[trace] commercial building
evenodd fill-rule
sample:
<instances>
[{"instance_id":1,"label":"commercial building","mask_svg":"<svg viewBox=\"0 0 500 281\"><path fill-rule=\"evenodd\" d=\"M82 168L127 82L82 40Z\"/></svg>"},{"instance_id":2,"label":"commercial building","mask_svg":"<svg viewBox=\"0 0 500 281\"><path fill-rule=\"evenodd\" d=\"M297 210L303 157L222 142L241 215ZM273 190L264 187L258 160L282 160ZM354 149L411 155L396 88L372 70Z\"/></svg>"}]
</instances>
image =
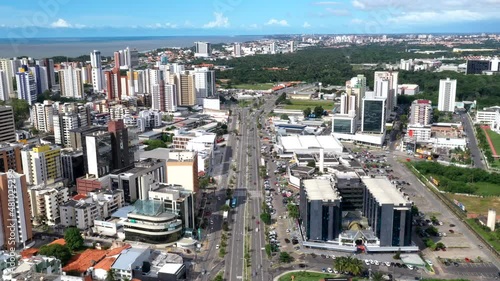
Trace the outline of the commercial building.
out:
<instances>
[{"instance_id":1,"label":"commercial building","mask_svg":"<svg viewBox=\"0 0 500 281\"><path fill-rule=\"evenodd\" d=\"M186 232L191 231L195 229L195 208L194 195L192 191L187 190L183 187L179 185L166 184L162 183L158 183L157 186L148 192L149 200L158 201L162 202L164 205L164 210L175 214L179 216L183 223L184 228Z\"/></svg>"},{"instance_id":2,"label":"commercial building","mask_svg":"<svg viewBox=\"0 0 500 281\"><path fill-rule=\"evenodd\" d=\"M440 82L439 89L438 110L442 112L454 112L455 108L456 91L457 81L458 80L452 80L448 77L445 81L443 78Z\"/></svg>"},{"instance_id":3,"label":"commercial building","mask_svg":"<svg viewBox=\"0 0 500 281\"><path fill-rule=\"evenodd\" d=\"M124 191L124 200L129 203L134 202L139 199L144 200L148 200L148 192L155 183L166 182L167 174L166 176L165 162L164 160L148 158L140 161L135 162L131 165L122 169L116 170L109 175L111 183L112 189L120 189Z\"/></svg>"},{"instance_id":4,"label":"commercial building","mask_svg":"<svg viewBox=\"0 0 500 281\"><path fill-rule=\"evenodd\" d=\"M335 189L339 192L342 199L342 211L349 211L362 210L363 206L363 200L364 186L359 176L356 172L352 171L337 171L334 173L335 185Z\"/></svg>"},{"instance_id":5,"label":"commercial building","mask_svg":"<svg viewBox=\"0 0 500 281\"><path fill-rule=\"evenodd\" d=\"M398 85L397 91L398 95L407 95L407 96L411 95L411 96L419 94L419 86L415 84L400 84L402 85Z\"/></svg>"},{"instance_id":6,"label":"commercial building","mask_svg":"<svg viewBox=\"0 0 500 281\"><path fill-rule=\"evenodd\" d=\"M167 162L167 166L166 181L162 181L169 184L180 185L186 189L194 193L198 193L199 189L198 170L198 157L197 152L183 151L170 151L169 154L169 158Z\"/></svg>"},{"instance_id":7,"label":"commercial building","mask_svg":"<svg viewBox=\"0 0 500 281\"><path fill-rule=\"evenodd\" d=\"M59 206L69 200L69 189L61 182L48 185L42 184L37 186L33 186L28 189L28 194L30 199L31 213L31 217L35 223L40 224L56 225L60 223L60 219Z\"/></svg>"},{"instance_id":8,"label":"commercial building","mask_svg":"<svg viewBox=\"0 0 500 281\"><path fill-rule=\"evenodd\" d=\"M466 65L466 74L483 74L484 71L489 71L491 68L491 62L488 60L467 60Z\"/></svg>"},{"instance_id":9,"label":"commercial building","mask_svg":"<svg viewBox=\"0 0 500 281\"><path fill-rule=\"evenodd\" d=\"M75 68L70 66L66 69L58 71L59 75L59 80L61 92L61 96L65 97L72 98L80 99L84 97L84 85L82 77L82 73L81 69Z\"/></svg>"},{"instance_id":10,"label":"commercial building","mask_svg":"<svg viewBox=\"0 0 500 281\"><path fill-rule=\"evenodd\" d=\"M342 214L341 203L342 199L334 186L334 183L327 179L310 179L308 180L303 180L300 189L300 215L305 236L307 241L326 241L335 240L341 232Z\"/></svg>"},{"instance_id":11,"label":"commercial building","mask_svg":"<svg viewBox=\"0 0 500 281\"><path fill-rule=\"evenodd\" d=\"M383 177L377 178L363 177L362 181L366 188L363 197L363 215L368 219L368 223L379 240L381 247L404 246L411 246L412 222L412 214L411 209L412 205L403 194L396 189L387 178Z\"/></svg>"},{"instance_id":12,"label":"commercial building","mask_svg":"<svg viewBox=\"0 0 500 281\"><path fill-rule=\"evenodd\" d=\"M416 100L412 102L410 110L409 123L411 125L422 125L420 126L430 125L432 122L432 102L429 100Z\"/></svg>"},{"instance_id":13,"label":"commercial building","mask_svg":"<svg viewBox=\"0 0 500 281\"><path fill-rule=\"evenodd\" d=\"M47 145L32 147L34 146L28 146L21 151L21 155L23 166L23 170L26 176L26 181L32 185L38 185L52 183L62 178L62 167L60 153L60 147Z\"/></svg>"},{"instance_id":14,"label":"commercial building","mask_svg":"<svg viewBox=\"0 0 500 281\"><path fill-rule=\"evenodd\" d=\"M16 74L17 89L18 95L18 99L25 100L29 105L33 105L37 99L37 87L34 76L29 70L27 66L22 66Z\"/></svg>"},{"instance_id":15,"label":"commercial building","mask_svg":"<svg viewBox=\"0 0 500 281\"><path fill-rule=\"evenodd\" d=\"M123 120L116 121L110 121L108 124L108 131L111 135L112 155L112 169L120 169L129 165L133 160L133 155L130 155L129 149L129 145L128 130L124 125Z\"/></svg>"},{"instance_id":16,"label":"commercial building","mask_svg":"<svg viewBox=\"0 0 500 281\"><path fill-rule=\"evenodd\" d=\"M17 248L22 247L33 238L32 227L30 216L30 204L27 189L26 176L15 172L9 172L7 173L0 173L0 204L2 211L0 229L0 247L12 247L13 245Z\"/></svg>"},{"instance_id":17,"label":"commercial building","mask_svg":"<svg viewBox=\"0 0 500 281\"><path fill-rule=\"evenodd\" d=\"M317 151L321 148L323 148L325 153L342 153L343 149L343 144L331 135L322 136L295 135L297 136L290 136L278 137L276 147L278 152L284 156L292 157L293 153L308 153Z\"/></svg>"},{"instance_id":18,"label":"commercial building","mask_svg":"<svg viewBox=\"0 0 500 281\"><path fill-rule=\"evenodd\" d=\"M93 175L99 178L110 173L113 164L112 159L112 137L110 132L94 132L85 136L86 144L84 152L87 158L87 168L88 173Z\"/></svg>"},{"instance_id":19,"label":"commercial building","mask_svg":"<svg viewBox=\"0 0 500 281\"><path fill-rule=\"evenodd\" d=\"M357 128L357 119L355 115L354 115L335 114L332 118L332 133L353 134L356 132Z\"/></svg>"},{"instance_id":20,"label":"commercial building","mask_svg":"<svg viewBox=\"0 0 500 281\"><path fill-rule=\"evenodd\" d=\"M0 142L16 142L15 128L15 124L14 115L12 107L8 106L0 106Z\"/></svg>"},{"instance_id":21,"label":"commercial building","mask_svg":"<svg viewBox=\"0 0 500 281\"><path fill-rule=\"evenodd\" d=\"M5 143L0 143L0 172L8 172L10 169L18 173L23 173L21 153L22 145Z\"/></svg>"},{"instance_id":22,"label":"commercial building","mask_svg":"<svg viewBox=\"0 0 500 281\"><path fill-rule=\"evenodd\" d=\"M94 51L90 53L91 64L92 70L91 68L92 78L92 83L94 91L98 92L102 92L105 88L104 82L104 75L102 67L101 56L101 52L97 50L94 50Z\"/></svg>"},{"instance_id":23,"label":"commercial building","mask_svg":"<svg viewBox=\"0 0 500 281\"><path fill-rule=\"evenodd\" d=\"M210 57L212 54L211 44L207 42L195 42L195 57Z\"/></svg>"},{"instance_id":24,"label":"commercial building","mask_svg":"<svg viewBox=\"0 0 500 281\"><path fill-rule=\"evenodd\" d=\"M68 179L72 183L76 183L76 179L85 175L85 163L84 165L85 159L82 150L74 150L70 148L68 149L62 149L61 152L62 172L63 178Z\"/></svg>"},{"instance_id":25,"label":"commercial building","mask_svg":"<svg viewBox=\"0 0 500 281\"><path fill-rule=\"evenodd\" d=\"M196 93L196 100L198 105L203 105L203 99L205 98L214 96L216 93L216 87L215 83L216 79L214 70L211 70L207 67L202 67L200 68L195 68L193 72L194 72L194 76Z\"/></svg>"},{"instance_id":26,"label":"commercial building","mask_svg":"<svg viewBox=\"0 0 500 281\"><path fill-rule=\"evenodd\" d=\"M126 239L135 241L155 244L164 243L171 243L179 240L182 236L183 223L176 214L171 213L164 210L164 205L161 201L145 200L137 200L134 205L134 210L127 215L127 220L123 224Z\"/></svg>"},{"instance_id":27,"label":"commercial building","mask_svg":"<svg viewBox=\"0 0 500 281\"><path fill-rule=\"evenodd\" d=\"M365 133L375 133L379 134L384 133L385 129L386 112L386 98L379 96L375 96L373 92L367 92L363 101L362 113L361 124L361 131Z\"/></svg>"},{"instance_id":28,"label":"commercial building","mask_svg":"<svg viewBox=\"0 0 500 281\"><path fill-rule=\"evenodd\" d=\"M47 100L42 103L36 103L32 106L31 111L31 120L32 124L38 131L43 132L53 132L54 130L53 120L54 112L54 107L52 101Z\"/></svg>"}]
</instances>

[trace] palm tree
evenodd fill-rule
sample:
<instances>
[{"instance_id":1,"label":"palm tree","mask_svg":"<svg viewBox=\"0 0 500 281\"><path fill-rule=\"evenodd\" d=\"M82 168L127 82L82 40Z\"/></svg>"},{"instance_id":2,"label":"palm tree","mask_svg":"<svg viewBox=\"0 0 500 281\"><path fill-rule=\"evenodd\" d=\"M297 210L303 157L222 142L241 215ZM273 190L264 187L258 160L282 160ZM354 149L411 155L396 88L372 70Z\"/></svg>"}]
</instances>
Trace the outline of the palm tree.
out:
<instances>
[{"instance_id":1,"label":"palm tree","mask_svg":"<svg viewBox=\"0 0 500 281\"><path fill-rule=\"evenodd\" d=\"M373 281L383 281L384 279L384 274L380 272L374 272L373 274L372 272L371 279Z\"/></svg>"},{"instance_id":2,"label":"palm tree","mask_svg":"<svg viewBox=\"0 0 500 281\"><path fill-rule=\"evenodd\" d=\"M346 264L347 258L345 257L339 257L335 260L334 265L334 269L342 273L347 271L347 262Z\"/></svg>"},{"instance_id":3,"label":"palm tree","mask_svg":"<svg viewBox=\"0 0 500 281\"><path fill-rule=\"evenodd\" d=\"M347 257L348 271L354 275L360 275L364 269L362 261L356 258L351 257Z\"/></svg>"}]
</instances>

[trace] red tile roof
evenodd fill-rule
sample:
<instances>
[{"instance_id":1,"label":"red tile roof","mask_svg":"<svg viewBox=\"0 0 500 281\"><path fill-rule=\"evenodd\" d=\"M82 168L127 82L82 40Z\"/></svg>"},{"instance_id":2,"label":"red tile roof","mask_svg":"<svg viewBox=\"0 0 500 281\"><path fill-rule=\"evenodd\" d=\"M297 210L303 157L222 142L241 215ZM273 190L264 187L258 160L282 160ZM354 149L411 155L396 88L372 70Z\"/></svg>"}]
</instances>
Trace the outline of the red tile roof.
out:
<instances>
[{"instance_id":1,"label":"red tile roof","mask_svg":"<svg viewBox=\"0 0 500 281\"><path fill-rule=\"evenodd\" d=\"M130 244L126 244L120 247L115 248L108 250L107 254L106 255L107 257L114 256L120 254L123 250L131 248L131 246Z\"/></svg>"},{"instance_id":2,"label":"red tile roof","mask_svg":"<svg viewBox=\"0 0 500 281\"><path fill-rule=\"evenodd\" d=\"M78 194L74 196L73 199L74 200L78 201L78 200L87 198L87 196L82 194Z\"/></svg>"},{"instance_id":3,"label":"red tile roof","mask_svg":"<svg viewBox=\"0 0 500 281\"><path fill-rule=\"evenodd\" d=\"M57 244L62 245L66 245L66 242L64 238L60 238L60 239L55 240L52 242L48 244L50 245Z\"/></svg>"},{"instance_id":4,"label":"red tile roof","mask_svg":"<svg viewBox=\"0 0 500 281\"><path fill-rule=\"evenodd\" d=\"M103 259L93 267L96 269L102 269L106 271L110 270L112 266L116 259L115 257L107 257Z\"/></svg>"},{"instance_id":5,"label":"red tile roof","mask_svg":"<svg viewBox=\"0 0 500 281\"><path fill-rule=\"evenodd\" d=\"M23 250L21 253L22 258L30 258L38 253L39 249L35 248L28 248L30 249Z\"/></svg>"},{"instance_id":6,"label":"red tile roof","mask_svg":"<svg viewBox=\"0 0 500 281\"><path fill-rule=\"evenodd\" d=\"M107 250L102 250L88 249L83 252L72 257L68 263L62 270L66 272L71 271L75 271L81 273L86 272L88 268L93 266L100 261L106 256Z\"/></svg>"}]
</instances>

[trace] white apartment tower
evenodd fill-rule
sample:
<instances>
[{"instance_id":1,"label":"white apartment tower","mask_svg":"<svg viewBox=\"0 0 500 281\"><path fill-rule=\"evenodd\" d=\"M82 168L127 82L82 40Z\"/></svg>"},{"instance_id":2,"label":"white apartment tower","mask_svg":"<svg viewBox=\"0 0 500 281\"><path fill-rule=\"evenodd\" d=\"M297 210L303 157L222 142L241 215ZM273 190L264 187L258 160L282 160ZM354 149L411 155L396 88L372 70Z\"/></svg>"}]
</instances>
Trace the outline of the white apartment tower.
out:
<instances>
[{"instance_id":1,"label":"white apartment tower","mask_svg":"<svg viewBox=\"0 0 500 281\"><path fill-rule=\"evenodd\" d=\"M38 131L45 132L53 132L54 130L53 120L54 112L54 107L51 101L47 100L43 103L36 103L32 106L31 113L31 120L32 124Z\"/></svg>"},{"instance_id":2,"label":"white apartment tower","mask_svg":"<svg viewBox=\"0 0 500 281\"><path fill-rule=\"evenodd\" d=\"M203 104L203 99L209 97L214 96L216 92L215 77L215 71L211 70L205 66L201 68L195 68L194 73L196 93L196 98L198 106Z\"/></svg>"},{"instance_id":3,"label":"white apartment tower","mask_svg":"<svg viewBox=\"0 0 500 281\"><path fill-rule=\"evenodd\" d=\"M381 98L386 98L387 104L387 112L392 112L397 104L398 75L398 72L382 71L376 71L374 75L374 88L375 96Z\"/></svg>"},{"instance_id":4,"label":"white apartment tower","mask_svg":"<svg viewBox=\"0 0 500 281\"><path fill-rule=\"evenodd\" d=\"M235 43L233 47L233 53L234 57L241 57L242 53L242 48L240 43Z\"/></svg>"},{"instance_id":5,"label":"white apartment tower","mask_svg":"<svg viewBox=\"0 0 500 281\"><path fill-rule=\"evenodd\" d=\"M195 42L195 57L210 57L212 53L211 46L211 44L207 42Z\"/></svg>"},{"instance_id":6,"label":"white apartment tower","mask_svg":"<svg viewBox=\"0 0 500 281\"><path fill-rule=\"evenodd\" d=\"M92 72L92 82L94 91L101 92L105 89L104 80L104 74L103 72L101 60L102 60L101 56L101 52L97 50L94 50L94 51L90 53Z\"/></svg>"},{"instance_id":7,"label":"white apartment tower","mask_svg":"<svg viewBox=\"0 0 500 281\"><path fill-rule=\"evenodd\" d=\"M9 95L10 91L8 81L9 79L12 80L9 76L9 78L7 78L7 72L3 70L0 70L0 100L5 101L6 101L9 99Z\"/></svg>"},{"instance_id":8,"label":"white apartment tower","mask_svg":"<svg viewBox=\"0 0 500 281\"><path fill-rule=\"evenodd\" d=\"M14 93L14 86L12 78L15 77L15 72L19 68L12 68L11 60L7 59L0 59L0 71L3 71L5 75L5 79L6 89L5 89L7 96L15 94Z\"/></svg>"},{"instance_id":9,"label":"white apartment tower","mask_svg":"<svg viewBox=\"0 0 500 281\"><path fill-rule=\"evenodd\" d=\"M450 78L440 80L439 94L438 105L438 110L444 112L454 112L455 108L456 90L456 88L457 80L450 80Z\"/></svg>"},{"instance_id":10,"label":"white apartment tower","mask_svg":"<svg viewBox=\"0 0 500 281\"><path fill-rule=\"evenodd\" d=\"M65 97L75 98L79 99L83 97L84 87L82 77L82 73L81 69L74 68L70 66L66 69L59 71L59 79L61 91L61 95Z\"/></svg>"},{"instance_id":11,"label":"white apartment tower","mask_svg":"<svg viewBox=\"0 0 500 281\"><path fill-rule=\"evenodd\" d=\"M409 120L409 125L419 125L424 126L428 125L432 123L432 102L429 100L416 100L414 101L413 101L411 106Z\"/></svg>"}]
</instances>

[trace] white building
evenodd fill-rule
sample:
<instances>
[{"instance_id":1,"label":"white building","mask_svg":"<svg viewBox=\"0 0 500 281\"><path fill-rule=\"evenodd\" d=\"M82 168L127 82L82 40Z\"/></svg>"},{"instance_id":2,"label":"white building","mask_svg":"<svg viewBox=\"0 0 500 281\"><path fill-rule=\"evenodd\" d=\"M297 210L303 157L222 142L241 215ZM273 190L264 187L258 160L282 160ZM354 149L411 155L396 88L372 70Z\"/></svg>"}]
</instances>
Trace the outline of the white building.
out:
<instances>
[{"instance_id":1,"label":"white building","mask_svg":"<svg viewBox=\"0 0 500 281\"><path fill-rule=\"evenodd\" d=\"M204 97L205 98L214 96L216 94L215 75L215 71L210 69L206 67L196 68L195 67L194 74L197 104L202 106L203 102Z\"/></svg>"},{"instance_id":2,"label":"white building","mask_svg":"<svg viewBox=\"0 0 500 281\"><path fill-rule=\"evenodd\" d=\"M79 99L83 97L84 93L84 85L82 77L82 73L81 69L75 68L70 66L66 69L59 71L59 80L61 91L61 96Z\"/></svg>"},{"instance_id":3,"label":"white building","mask_svg":"<svg viewBox=\"0 0 500 281\"><path fill-rule=\"evenodd\" d=\"M139 118L145 119L144 120L146 129L151 129L159 127L162 125L162 113L156 110L144 110L139 112Z\"/></svg>"},{"instance_id":4,"label":"white building","mask_svg":"<svg viewBox=\"0 0 500 281\"><path fill-rule=\"evenodd\" d=\"M457 80L452 80L449 78L445 79L447 80L440 80L439 93L438 106L438 110L442 112L454 112L455 109L456 91Z\"/></svg>"},{"instance_id":5,"label":"white building","mask_svg":"<svg viewBox=\"0 0 500 281\"><path fill-rule=\"evenodd\" d=\"M212 53L211 46L211 44L207 42L195 42L195 57L211 57Z\"/></svg>"},{"instance_id":6,"label":"white building","mask_svg":"<svg viewBox=\"0 0 500 281\"><path fill-rule=\"evenodd\" d=\"M34 127L39 131L44 132L53 132L54 130L53 120L54 112L54 107L51 101L47 100L43 103L36 103L32 106L31 111L31 122Z\"/></svg>"},{"instance_id":7,"label":"white building","mask_svg":"<svg viewBox=\"0 0 500 281\"><path fill-rule=\"evenodd\" d=\"M401 59L400 64L400 69L403 70L408 71L412 71L413 69L413 60L411 59L407 60Z\"/></svg>"},{"instance_id":8,"label":"white building","mask_svg":"<svg viewBox=\"0 0 500 281\"><path fill-rule=\"evenodd\" d=\"M44 184L28 188L28 193L30 198L31 216L35 222L41 223L44 221L49 225L57 225L60 221L59 205L69 200L69 189L61 181L47 186Z\"/></svg>"},{"instance_id":9,"label":"white building","mask_svg":"<svg viewBox=\"0 0 500 281\"><path fill-rule=\"evenodd\" d=\"M233 49L233 53L234 57L241 57L242 55L242 51L241 44L239 43L235 43Z\"/></svg>"},{"instance_id":10,"label":"white building","mask_svg":"<svg viewBox=\"0 0 500 281\"><path fill-rule=\"evenodd\" d=\"M17 89L18 95L18 99L21 99L27 101L29 105L33 105L37 99L37 86L35 82L35 79L31 72L21 69L21 71L16 74Z\"/></svg>"},{"instance_id":11,"label":"white building","mask_svg":"<svg viewBox=\"0 0 500 281\"><path fill-rule=\"evenodd\" d=\"M398 78L398 72L376 71L374 75L374 88L375 96L378 97L387 98L386 102L387 112L392 112L394 107L397 106L397 100Z\"/></svg>"},{"instance_id":12,"label":"white building","mask_svg":"<svg viewBox=\"0 0 500 281\"><path fill-rule=\"evenodd\" d=\"M398 95L414 95L419 94L419 86L415 84L400 84L402 85L398 85Z\"/></svg>"},{"instance_id":13,"label":"white building","mask_svg":"<svg viewBox=\"0 0 500 281\"><path fill-rule=\"evenodd\" d=\"M319 136L299 135L294 136L283 136L279 137L276 145L280 153L288 155L291 157L294 153L310 153L315 151L317 152L321 148L323 148L325 153L334 153L338 154L342 153L343 149L342 143L332 136Z\"/></svg>"},{"instance_id":14,"label":"white building","mask_svg":"<svg viewBox=\"0 0 500 281\"><path fill-rule=\"evenodd\" d=\"M5 79L5 93L8 97L9 96L14 94L14 86L12 78L15 77L15 72L17 71L18 67L12 68L11 60L7 59L0 59L0 71L3 71Z\"/></svg>"},{"instance_id":15,"label":"white building","mask_svg":"<svg viewBox=\"0 0 500 281\"><path fill-rule=\"evenodd\" d=\"M21 150L21 157L23 166L23 170L26 176L26 180L29 184L38 185L52 183L62 178L62 166L60 154L60 147L47 145L41 145L43 146L32 147L28 146Z\"/></svg>"},{"instance_id":16,"label":"white building","mask_svg":"<svg viewBox=\"0 0 500 281\"><path fill-rule=\"evenodd\" d=\"M409 124L407 128L408 135L407 136L413 140L419 142L428 142L431 138L431 126L429 125L413 124Z\"/></svg>"},{"instance_id":17,"label":"white building","mask_svg":"<svg viewBox=\"0 0 500 281\"><path fill-rule=\"evenodd\" d=\"M218 110L220 110L220 99L218 98L206 98L204 99L203 100L203 109Z\"/></svg>"},{"instance_id":18,"label":"white building","mask_svg":"<svg viewBox=\"0 0 500 281\"><path fill-rule=\"evenodd\" d=\"M101 59L102 60L100 51L94 50L94 51L90 53L92 72L92 82L94 91L101 92L105 89L104 76Z\"/></svg>"},{"instance_id":19,"label":"white building","mask_svg":"<svg viewBox=\"0 0 500 281\"><path fill-rule=\"evenodd\" d=\"M416 100L414 101L413 101L410 109L409 124L412 125L419 125L423 126L428 125L432 123L432 102L429 100Z\"/></svg>"},{"instance_id":20,"label":"white building","mask_svg":"<svg viewBox=\"0 0 500 281\"><path fill-rule=\"evenodd\" d=\"M7 101L9 98L10 89L8 88L9 84L8 83L8 79L9 79L13 80L11 78L7 78L7 72L3 70L0 69L0 100L5 101Z\"/></svg>"}]
</instances>

